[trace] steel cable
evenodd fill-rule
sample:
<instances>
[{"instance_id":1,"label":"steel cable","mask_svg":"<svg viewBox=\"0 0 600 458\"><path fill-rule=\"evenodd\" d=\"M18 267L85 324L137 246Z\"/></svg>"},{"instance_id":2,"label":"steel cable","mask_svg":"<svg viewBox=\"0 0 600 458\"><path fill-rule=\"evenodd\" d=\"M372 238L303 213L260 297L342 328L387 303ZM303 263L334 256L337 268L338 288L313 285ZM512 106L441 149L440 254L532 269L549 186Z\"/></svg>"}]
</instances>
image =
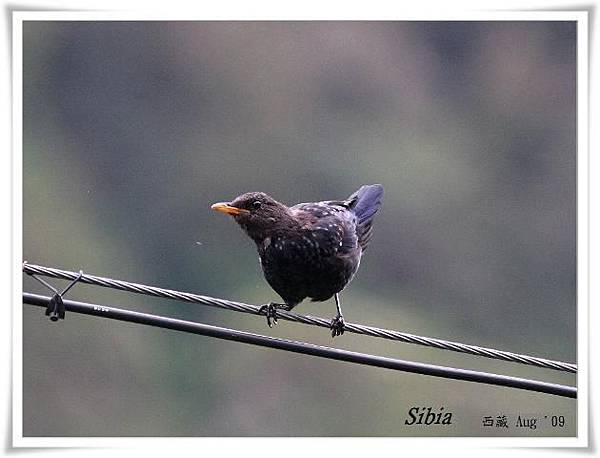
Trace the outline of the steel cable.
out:
<instances>
[{"instance_id":1,"label":"steel cable","mask_svg":"<svg viewBox=\"0 0 600 458\"><path fill-rule=\"evenodd\" d=\"M120 280L96 276L32 264L25 262L23 266L23 272L29 275L37 275L68 280L74 280L79 278L79 282L130 292L199 304L256 315L261 315L259 306L237 302L190 293L177 291ZM578 368L576 364L559 361L494 349L440 339L415 335L398 331L385 329L353 323L345 323L345 331L365 335L457 352L562 371L576 373ZM330 328L330 320L318 317L308 316L282 310L277 310L277 318L326 328Z\"/></svg>"}]
</instances>

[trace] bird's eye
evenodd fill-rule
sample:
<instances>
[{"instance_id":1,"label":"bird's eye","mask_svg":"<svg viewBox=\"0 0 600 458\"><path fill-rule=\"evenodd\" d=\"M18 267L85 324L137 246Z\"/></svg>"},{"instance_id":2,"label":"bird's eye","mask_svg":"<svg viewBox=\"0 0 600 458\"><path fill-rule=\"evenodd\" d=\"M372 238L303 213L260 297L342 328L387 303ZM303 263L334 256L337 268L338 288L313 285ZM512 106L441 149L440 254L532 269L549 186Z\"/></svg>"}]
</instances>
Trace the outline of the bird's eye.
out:
<instances>
[{"instance_id":1,"label":"bird's eye","mask_svg":"<svg viewBox=\"0 0 600 458\"><path fill-rule=\"evenodd\" d=\"M260 208L261 208L262 204L261 201L257 201L259 200L252 202L252 208L256 210Z\"/></svg>"}]
</instances>

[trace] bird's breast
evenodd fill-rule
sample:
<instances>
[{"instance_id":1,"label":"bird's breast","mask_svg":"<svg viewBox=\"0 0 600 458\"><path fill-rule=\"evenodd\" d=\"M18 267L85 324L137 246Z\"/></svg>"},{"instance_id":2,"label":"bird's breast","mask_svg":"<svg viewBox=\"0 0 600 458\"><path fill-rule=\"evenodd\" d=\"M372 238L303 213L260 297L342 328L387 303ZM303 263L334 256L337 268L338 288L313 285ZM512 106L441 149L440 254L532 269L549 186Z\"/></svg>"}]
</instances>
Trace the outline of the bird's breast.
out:
<instances>
[{"instance_id":1,"label":"bird's breast","mask_svg":"<svg viewBox=\"0 0 600 458\"><path fill-rule=\"evenodd\" d=\"M274 236L264 242L258 247L262 268L266 279L275 291L283 297L286 302L299 301L307 297L319 300L326 300L335 293L341 291L357 270L361 255L360 246L350 251L341 251L339 242L325 244L317 232L304 231L290 236Z\"/></svg>"}]
</instances>

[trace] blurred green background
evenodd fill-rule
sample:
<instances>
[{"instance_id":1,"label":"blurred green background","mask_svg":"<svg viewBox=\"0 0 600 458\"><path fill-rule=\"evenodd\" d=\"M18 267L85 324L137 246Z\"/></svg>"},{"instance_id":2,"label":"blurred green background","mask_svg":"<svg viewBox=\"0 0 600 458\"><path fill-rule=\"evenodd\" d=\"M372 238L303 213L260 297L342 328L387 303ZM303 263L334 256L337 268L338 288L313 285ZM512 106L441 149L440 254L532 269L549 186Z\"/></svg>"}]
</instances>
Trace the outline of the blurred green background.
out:
<instances>
[{"instance_id":1,"label":"blurred green background","mask_svg":"<svg viewBox=\"0 0 600 458\"><path fill-rule=\"evenodd\" d=\"M372 241L356 278L342 296L346 320L556 359L576 361L576 28L574 22L30 22L24 23L24 260L34 263L258 304L279 299L263 279L253 244L230 219L210 211L209 204L252 190L262 190L287 203L344 198L364 183L383 183L386 192ZM576 401L553 396L364 367L74 314L51 324L39 308L24 306L23 432L27 436L462 435L575 435ZM282 322L270 331L262 318L78 284L67 297L393 357L573 384L573 375L354 335L331 339L326 330ZM529 430L482 428L482 415L564 414L566 427ZM452 427L410 427L403 425L411 406L430 406L454 412ZM301 304L297 312L332 318L336 306L331 302ZM25 277L24 291L47 293L39 284Z\"/></svg>"}]
</instances>

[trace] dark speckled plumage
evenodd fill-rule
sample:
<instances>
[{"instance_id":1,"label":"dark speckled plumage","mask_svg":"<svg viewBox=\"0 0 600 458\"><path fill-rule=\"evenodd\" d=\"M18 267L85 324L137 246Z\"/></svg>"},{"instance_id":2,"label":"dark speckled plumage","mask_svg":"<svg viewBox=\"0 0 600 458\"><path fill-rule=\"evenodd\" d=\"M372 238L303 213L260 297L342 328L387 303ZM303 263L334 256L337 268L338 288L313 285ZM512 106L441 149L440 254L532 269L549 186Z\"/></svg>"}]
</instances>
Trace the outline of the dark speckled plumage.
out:
<instances>
[{"instance_id":1,"label":"dark speckled plumage","mask_svg":"<svg viewBox=\"0 0 600 458\"><path fill-rule=\"evenodd\" d=\"M345 200L302 203L289 207L260 192L245 193L230 202L213 205L213 209L231 214L237 222L256 244L265 278L270 285L284 300L285 304L278 307L290 310L306 298L316 301L325 301L340 292L352 278L358 269L362 255L371 238L373 217L380 206L384 188L380 185L365 185ZM338 320L343 321L338 301Z\"/></svg>"}]
</instances>

